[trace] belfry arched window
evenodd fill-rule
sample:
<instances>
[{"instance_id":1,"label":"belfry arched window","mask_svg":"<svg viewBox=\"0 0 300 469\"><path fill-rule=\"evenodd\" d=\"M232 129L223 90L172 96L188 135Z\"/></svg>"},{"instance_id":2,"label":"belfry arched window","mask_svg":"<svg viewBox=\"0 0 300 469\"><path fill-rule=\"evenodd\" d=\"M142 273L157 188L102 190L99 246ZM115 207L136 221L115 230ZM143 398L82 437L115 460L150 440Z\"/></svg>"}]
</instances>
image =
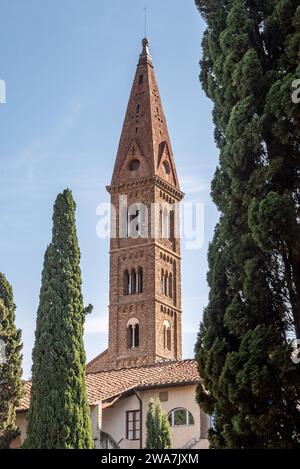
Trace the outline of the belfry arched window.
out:
<instances>
[{"instance_id":1,"label":"belfry arched window","mask_svg":"<svg viewBox=\"0 0 300 469\"><path fill-rule=\"evenodd\" d=\"M129 349L133 349L139 347L140 339L139 321L134 318L127 322L127 345Z\"/></svg>"},{"instance_id":2,"label":"belfry arched window","mask_svg":"<svg viewBox=\"0 0 300 469\"><path fill-rule=\"evenodd\" d=\"M161 291L163 295L164 293L164 271L162 268L161 275Z\"/></svg>"},{"instance_id":3,"label":"belfry arched window","mask_svg":"<svg viewBox=\"0 0 300 469\"><path fill-rule=\"evenodd\" d=\"M168 293L170 298L172 299L173 295L173 278L172 274L169 275L168 286Z\"/></svg>"},{"instance_id":4,"label":"belfry arched window","mask_svg":"<svg viewBox=\"0 0 300 469\"><path fill-rule=\"evenodd\" d=\"M164 278L164 295L168 296L169 284L169 276L167 272L166 271Z\"/></svg>"},{"instance_id":5,"label":"belfry arched window","mask_svg":"<svg viewBox=\"0 0 300 469\"><path fill-rule=\"evenodd\" d=\"M138 270L137 281L137 293L143 293L143 270L140 266Z\"/></svg>"},{"instance_id":6,"label":"belfry arched window","mask_svg":"<svg viewBox=\"0 0 300 469\"><path fill-rule=\"evenodd\" d=\"M129 295L130 277L128 270L125 270L124 273L124 280L123 278L124 286L124 295Z\"/></svg>"},{"instance_id":7,"label":"belfry arched window","mask_svg":"<svg viewBox=\"0 0 300 469\"><path fill-rule=\"evenodd\" d=\"M169 322L170 321L165 320L163 324L163 335L164 345L164 349L170 351L172 350L172 343L171 326Z\"/></svg>"},{"instance_id":8,"label":"belfry arched window","mask_svg":"<svg viewBox=\"0 0 300 469\"><path fill-rule=\"evenodd\" d=\"M172 298L173 294L173 281L172 274L170 274L162 269L161 274L161 284L162 294L171 298Z\"/></svg>"},{"instance_id":9,"label":"belfry arched window","mask_svg":"<svg viewBox=\"0 0 300 469\"><path fill-rule=\"evenodd\" d=\"M176 263L174 260L173 267L173 283L174 287L173 290L173 302L176 307L177 301L177 293L176 289L177 275L177 270Z\"/></svg>"},{"instance_id":10,"label":"belfry arched window","mask_svg":"<svg viewBox=\"0 0 300 469\"><path fill-rule=\"evenodd\" d=\"M162 211L162 238L165 239L169 239L170 235L170 214L168 208L165 206Z\"/></svg>"},{"instance_id":11,"label":"belfry arched window","mask_svg":"<svg viewBox=\"0 0 300 469\"><path fill-rule=\"evenodd\" d=\"M173 241L174 241L175 237L175 211L173 210L171 210L170 215L170 240Z\"/></svg>"},{"instance_id":12,"label":"belfry arched window","mask_svg":"<svg viewBox=\"0 0 300 469\"><path fill-rule=\"evenodd\" d=\"M123 284L124 295L131 295L143 293L143 270L140 266L136 272L136 268L132 268L130 272L127 269L124 271Z\"/></svg>"},{"instance_id":13,"label":"belfry arched window","mask_svg":"<svg viewBox=\"0 0 300 469\"><path fill-rule=\"evenodd\" d=\"M134 269L131 270L130 279L130 294L135 294L137 291L137 279L136 270Z\"/></svg>"}]
</instances>

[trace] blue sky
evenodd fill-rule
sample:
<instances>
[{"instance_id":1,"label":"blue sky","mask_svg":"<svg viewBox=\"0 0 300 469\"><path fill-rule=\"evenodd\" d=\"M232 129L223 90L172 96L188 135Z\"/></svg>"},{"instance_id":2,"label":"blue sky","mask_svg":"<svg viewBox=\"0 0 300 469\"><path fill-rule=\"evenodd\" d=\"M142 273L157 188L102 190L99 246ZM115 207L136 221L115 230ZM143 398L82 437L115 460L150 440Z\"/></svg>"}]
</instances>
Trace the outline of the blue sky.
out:
<instances>
[{"instance_id":1,"label":"blue sky","mask_svg":"<svg viewBox=\"0 0 300 469\"><path fill-rule=\"evenodd\" d=\"M84 0L1 0L0 79L5 80L7 89L7 103L0 106L0 269L13 285L17 307L17 324L23 331L24 377L30 377L31 358L44 252L51 238L52 208L56 195L66 187L71 188L77 203L77 225L82 258L83 287L85 302L94 304L94 312L87 320L85 338L87 357L91 359L107 347L108 301L108 262L109 240L99 240L96 234L97 217L96 210L99 203L109 201L105 187L110 181L122 125L144 33L144 5L148 6L148 31L154 63L170 132L179 178L187 200L205 202L205 243L201 249L190 251L183 247L182 256L184 357L192 357L194 344L203 309L207 302L207 248L217 221L217 212L210 198L210 184L217 162L218 153L213 140L213 126L211 120L211 104L205 96L198 81L202 34L205 26L192 0Z\"/></svg>"}]
</instances>

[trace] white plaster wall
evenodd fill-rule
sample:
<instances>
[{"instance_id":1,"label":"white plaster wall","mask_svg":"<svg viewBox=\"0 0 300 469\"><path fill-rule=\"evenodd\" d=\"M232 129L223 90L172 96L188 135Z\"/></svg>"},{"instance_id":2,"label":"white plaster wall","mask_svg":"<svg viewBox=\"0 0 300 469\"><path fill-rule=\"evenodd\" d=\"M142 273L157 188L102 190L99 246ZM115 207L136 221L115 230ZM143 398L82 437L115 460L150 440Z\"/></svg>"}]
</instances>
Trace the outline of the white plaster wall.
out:
<instances>
[{"instance_id":1,"label":"white plaster wall","mask_svg":"<svg viewBox=\"0 0 300 469\"><path fill-rule=\"evenodd\" d=\"M140 449L140 441L130 441L126 439L126 412L133 410L139 410L139 402L136 396L133 395L125 399L120 400L112 407L103 410L102 417L102 430L105 432L110 434L119 445L123 449Z\"/></svg>"},{"instance_id":2,"label":"white plaster wall","mask_svg":"<svg viewBox=\"0 0 300 469\"><path fill-rule=\"evenodd\" d=\"M196 386L182 386L148 390L139 393L143 404L143 420L142 424L143 432L143 447L145 447L146 441L146 418L148 406L151 399L158 399L160 392L168 391L168 401L161 403L164 410L168 413L178 407L183 407L189 410L192 414L194 418L195 424L191 426L176 427L172 428L173 449L180 449L193 439L199 439L201 434L206 431L208 424L208 418L204 415L201 416L201 412L199 407L195 400L195 396ZM111 435L122 449L138 449L140 446L140 441L130 441L126 439L126 411L135 410L139 410L140 406L138 398L133 394L127 398L120 400L112 407L102 410L101 403L97 406L91 407L91 416L93 437L98 438L98 428ZM21 431L21 435L12 445L13 449L21 446L24 441L26 436L27 422L26 418L27 413L17 413L17 424ZM206 448L208 445L207 440L200 440L202 441L193 448Z\"/></svg>"},{"instance_id":3,"label":"white plaster wall","mask_svg":"<svg viewBox=\"0 0 300 469\"><path fill-rule=\"evenodd\" d=\"M168 401L161 403L164 410L168 413L179 406L187 409L193 414L195 424L190 426L173 427L172 431L173 449L181 449L193 439L200 439L201 433L201 422L202 424L202 431L206 432L208 418L202 414L199 407L195 399L196 386L192 385L190 386L181 386L150 390L139 392L141 398L143 403L143 447L145 447L146 441L146 417L149 403L151 399L158 400L160 392L168 391ZM133 410L139 410L139 399L134 395L119 401L112 407L103 410L102 421L103 425L102 430L110 434L123 449L135 449L140 447L140 441L130 441L126 440L126 411ZM207 446L206 439L201 446Z\"/></svg>"},{"instance_id":4,"label":"white plaster wall","mask_svg":"<svg viewBox=\"0 0 300 469\"><path fill-rule=\"evenodd\" d=\"M146 414L150 399L159 399L159 392L168 391L168 401L161 403L162 407L168 414L174 409L180 407L185 408L191 412L194 418L194 425L188 426L172 427L172 440L174 449L178 449L182 448L190 441L195 438L200 438L201 432L200 409L195 399L196 386L183 386L179 387L175 387L145 391L143 393L144 420L143 433L146 439Z\"/></svg>"},{"instance_id":5,"label":"white plaster wall","mask_svg":"<svg viewBox=\"0 0 300 469\"><path fill-rule=\"evenodd\" d=\"M27 412L23 412L21 413L17 413L16 418L16 423L21 433L19 437L11 444L11 448L15 449L16 448L20 448L24 441L26 437L27 423Z\"/></svg>"},{"instance_id":6,"label":"white plaster wall","mask_svg":"<svg viewBox=\"0 0 300 469\"><path fill-rule=\"evenodd\" d=\"M11 448L15 449L16 448L20 448L24 441L26 437L27 427L27 412L23 412L21 413L17 413L16 419L16 423L21 433L21 435L12 443ZM100 402L99 405L91 407L90 408L91 421L93 438L98 438L99 436L98 432L98 428L101 428L102 420L102 405Z\"/></svg>"}]
</instances>

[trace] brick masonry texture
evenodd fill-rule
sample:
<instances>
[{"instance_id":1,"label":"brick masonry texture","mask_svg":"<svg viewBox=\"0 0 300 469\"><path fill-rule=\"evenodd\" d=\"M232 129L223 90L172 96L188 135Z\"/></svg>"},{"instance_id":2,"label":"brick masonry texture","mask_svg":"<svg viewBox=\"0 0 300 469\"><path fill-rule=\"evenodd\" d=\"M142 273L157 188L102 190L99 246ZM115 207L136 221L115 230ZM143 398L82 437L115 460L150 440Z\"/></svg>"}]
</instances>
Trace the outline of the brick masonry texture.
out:
<instances>
[{"instance_id":1,"label":"brick masonry texture","mask_svg":"<svg viewBox=\"0 0 300 469\"><path fill-rule=\"evenodd\" d=\"M142 51L133 84L121 136L111 184L107 189L111 196L111 201L116 213L116 219L112 225L116 231L116 236L111 238L110 257L109 349L92 362L97 371L155 364L162 361L181 360L182 353L181 269L180 240L174 236L164 239L162 232L162 211L175 212L174 204L179 204L184 195L180 190L169 134L152 62L148 47L148 41L144 38ZM120 217L124 215L121 209L120 196L126 196L129 208L132 204L143 203L147 208L148 236L134 239L125 237L119 230ZM131 295L124 295L124 271L143 269L143 293ZM133 318L139 322L140 345L135 348L128 348L127 324ZM172 295L162 294L162 271L172 278ZM164 324L169 324L171 328L171 347L167 348L164 333ZM179 233L179 217L174 215L172 234ZM138 161L136 167L131 164ZM155 213L152 205L156 204Z\"/></svg>"}]
</instances>

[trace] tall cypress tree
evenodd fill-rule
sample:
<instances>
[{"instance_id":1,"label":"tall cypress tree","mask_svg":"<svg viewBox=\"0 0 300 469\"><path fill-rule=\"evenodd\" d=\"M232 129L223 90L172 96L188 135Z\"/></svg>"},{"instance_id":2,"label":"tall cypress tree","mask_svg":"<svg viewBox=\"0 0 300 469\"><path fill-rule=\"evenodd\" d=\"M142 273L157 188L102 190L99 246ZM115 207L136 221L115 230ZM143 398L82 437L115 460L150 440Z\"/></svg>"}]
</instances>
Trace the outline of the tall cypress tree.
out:
<instances>
[{"instance_id":1,"label":"tall cypress tree","mask_svg":"<svg viewBox=\"0 0 300 469\"><path fill-rule=\"evenodd\" d=\"M19 431L16 425L16 409L20 402L23 391L21 362L22 360L21 351L22 347L21 340L21 331L16 328L15 323L15 305L13 299L13 293L11 285L9 284L4 275L0 273L0 369L0 449L8 448L14 439L19 435Z\"/></svg>"},{"instance_id":2,"label":"tall cypress tree","mask_svg":"<svg viewBox=\"0 0 300 469\"><path fill-rule=\"evenodd\" d=\"M146 449L172 449L172 438L170 425L168 420L168 416L161 406L160 401L155 402L151 400L148 407L147 417L146 422L147 434Z\"/></svg>"},{"instance_id":3,"label":"tall cypress tree","mask_svg":"<svg viewBox=\"0 0 300 469\"><path fill-rule=\"evenodd\" d=\"M81 288L80 253L77 238L75 220L75 203L70 190L66 190L58 196L54 208L52 242L46 250L37 318L37 323L33 356L32 379L32 394L28 420L27 437L23 447L33 449L87 449L93 447L89 409L85 386L85 370L86 360L83 341L84 324L86 311L83 305L83 300Z\"/></svg>"},{"instance_id":4,"label":"tall cypress tree","mask_svg":"<svg viewBox=\"0 0 300 469\"><path fill-rule=\"evenodd\" d=\"M203 39L203 55L200 80L205 91L214 104L215 139L220 151L220 161L212 185L212 196L221 214L209 252L209 268L208 281L210 289L209 303L205 311L196 346L196 354L203 383L198 389L197 397L201 406L214 417L215 426L210 435L211 448L282 448L299 447L300 426L299 399L299 368L291 360L291 337L300 332L300 292L299 283L300 255L300 187L299 183L300 165L300 106L292 103L293 81L299 77L300 11L299 0L196 0L196 4L208 26Z\"/></svg>"}]
</instances>

